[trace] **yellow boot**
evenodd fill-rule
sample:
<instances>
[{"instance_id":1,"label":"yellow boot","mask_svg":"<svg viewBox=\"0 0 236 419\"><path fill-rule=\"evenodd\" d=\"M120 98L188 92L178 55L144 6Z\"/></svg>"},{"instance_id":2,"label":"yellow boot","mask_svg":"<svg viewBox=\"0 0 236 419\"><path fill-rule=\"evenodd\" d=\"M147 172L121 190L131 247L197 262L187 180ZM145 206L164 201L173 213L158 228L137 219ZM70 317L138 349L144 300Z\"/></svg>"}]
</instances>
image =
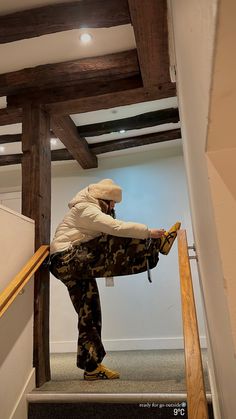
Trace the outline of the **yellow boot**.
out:
<instances>
[{"instance_id":1,"label":"yellow boot","mask_svg":"<svg viewBox=\"0 0 236 419\"><path fill-rule=\"evenodd\" d=\"M99 364L97 368L94 371L90 372L85 371L84 374L84 380L91 380L89 381L98 380L112 379L116 379L120 378L120 374L116 371L113 371L101 364Z\"/></svg>"},{"instance_id":2,"label":"yellow boot","mask_svg":"<svg viewBox=\"0 0 236 419\"><path fill-rule=\"evenodd\" d=\"M182 223L178 222L174 224L169 231L166 231L164 235L161 239L161 244L159 249L160 253L165 254L163 255L168 255L174 242L177 236L177 232L180 228L181 224Z\"/></svg>"}]
</instances>

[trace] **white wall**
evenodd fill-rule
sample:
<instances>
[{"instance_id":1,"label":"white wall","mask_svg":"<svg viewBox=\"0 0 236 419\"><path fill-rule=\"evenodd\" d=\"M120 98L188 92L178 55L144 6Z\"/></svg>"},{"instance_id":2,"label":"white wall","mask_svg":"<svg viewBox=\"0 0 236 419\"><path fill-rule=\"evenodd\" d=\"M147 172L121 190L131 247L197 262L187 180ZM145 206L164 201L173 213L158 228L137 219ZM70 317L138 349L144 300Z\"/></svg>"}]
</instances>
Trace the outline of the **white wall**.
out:
<instances>
[{"instance_id":1,"label":"white wall","mask_svg":"<svg viewBox=\"0 0 236 419\"><path fill-rule=\"evenodd\" d=\"M0 204L18 213L21 213L21 192L19 191L16 192L0 193Z\"/></svg>"},{"instance_id":2,"label":"white wall","mask_svg":"<svg viewBox=\"0 0 236 419\"><path fill-rule=\"evenodd\" d=\"M205 150L206 146L209 105L211 89L211 79L217 5L217 0L171 0L177 68L177 83L180 111L182 123L182 133L184 149L184 155L188 180L195 240L199 257L199 265L201 277L201 285L203 290L209 334L211 345L217 389L213 388L213 393L217 391L220 403L221 417L231 419L234 411L236 373L236 362L226 294L221 259L218 242L217 231L209 185Z\"/></svg>"},{"instance_id":3,"label":"white wall","mask_svg":"<svg viewBox=\"0 0 236 419\"><path fill-rule=\"evenodd\" d=\"M2 317L0 320L0 338L1 342L0 361L0 402L1 418L18 419L26 419L27 415L26 401L24 397L25 386L29 383L28 390L31 390L34 386L34 371L32 366L33 348L33 280L25 288L24 294L18 296ZM4 289L10 281L19 271L32 255L34 250L34 222L0 205L0 272L1 283L0 286L0 292Z\"/></svg>"},{"instance_id":4,"label":"white wall","mask_svg":"<svg viewBox=\"0 0 236 419\"><path fill-rule=\"evenodd\" d=\"M223 268L226 294L227 298L232 331L234 339L234 351L236 356L236 280L235 282L236 272L235 260L236 256L236 221L235 217L236 201L236 187L235 164L236 155L235 124L236 82L235 83L236 65L235 43L236 35L236 27L235 23L236 9L236 2L233 0L226 0L219 5L218 21L212 82L210 111L209 120L207 144L207 148L209 161L209 175L215 216L217 227L217 232Z\"/></svg>"},{"instance_id":5,"label":"white wall","mask_svg":"<svg viewBox=\"0 0 236 419\"><path fill-rule=\"evenodd\" d=\"M67 203L80 189L103 178L112 178L123 187L123 202L117 205L117 218L145 223L152 227L160 227L169 228L176 220L181 220L183 228L187 229L190 244L192 244L192 235L184 168L181 147L174 147L142 153L133 153L126 156L103 159L99 162L99 169L81 171L75 162L64 166L63 171L61 166L54 167L54 174L52 184L52 232L67 210ZM175 348L183 347L177 252L176 244L168 257L160 255L160 260L157 268L152 271L153 284L149 284L146 273L128 277L115 278L115 288L106 287L104 279L99 279L98 283L100 288L103 313L103 336L106 349L116 350L130 349ZM53 277L51 292L51 351L76 351L77 329L77 320L65 286ZM198 306L200 306L198 279L195 271L194 279ZM200 335L205 336L202 313L199 307Z\"/></svg>"},{"instance_id":6,"label":"white wall","mask_svg":"<svg viewBox=\"0 0 236 419\"><path fill-rule=\"evenodd\" d=\"M236 280L236 268L235 264L236 256L236 220L235 216L236 212L236 191L235 172L236 148L230 148L217 151L208 152L208 167L209 179L214 207L214 214L217 226L217 234L222 263L222 267L224 276L224 287L227 300L230 319L231 328L234 340L234 351L236 356Z\"/></svg>"}]
</instances>

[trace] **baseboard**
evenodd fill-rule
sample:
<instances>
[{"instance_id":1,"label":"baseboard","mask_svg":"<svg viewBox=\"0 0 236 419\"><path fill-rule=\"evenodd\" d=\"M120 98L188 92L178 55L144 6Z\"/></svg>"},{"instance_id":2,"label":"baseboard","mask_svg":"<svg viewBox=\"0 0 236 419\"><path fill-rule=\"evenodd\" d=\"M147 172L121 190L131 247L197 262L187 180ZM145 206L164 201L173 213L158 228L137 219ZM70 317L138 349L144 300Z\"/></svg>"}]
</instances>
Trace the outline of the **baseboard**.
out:
<instances>
[{"instance_id":1,"label":"baseboard","mask_svg":"<svg viewBox=\"0 0 236 419\"><path fill-rule=\"evenodd\" d=\"M170 349L184 349L183 338L181 337L170 337L168 338L154 338L132 339L104 339L103 342L106 350L109 351L136 350L147 350ZM57 353L76 352L77 348L77 341L62 341L54 342L56 341L50 343L51 353ZM206 337L202 336L200 339L200 343L202 348L206 348Z\"/></svg>"},{"instance_id":2,"label":"baseboard","mask_svg":"<svg viewBox=\"0 0 236 419\"><path fill-rule=\"evenodd\" d=\"M30 373L24 386L19 396L11 415L9 419L20 419L27 418L27 403L26 396L34 387L35 389L35 369L33 368Z\"/></svg>"}]
</instances>

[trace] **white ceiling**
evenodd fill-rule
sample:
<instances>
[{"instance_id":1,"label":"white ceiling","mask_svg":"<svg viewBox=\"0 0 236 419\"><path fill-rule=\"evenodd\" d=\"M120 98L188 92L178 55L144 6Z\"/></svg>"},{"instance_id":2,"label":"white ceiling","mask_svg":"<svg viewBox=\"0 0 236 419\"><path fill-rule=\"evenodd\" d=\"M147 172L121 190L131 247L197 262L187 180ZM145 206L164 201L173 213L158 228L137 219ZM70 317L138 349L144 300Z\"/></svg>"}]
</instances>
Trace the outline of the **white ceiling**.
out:
<instances>
[{"instance_id":1,"label":"white ceiling","mask_svg":"<svg viewBox=\"0 0 236 419\"><path fill-rule=\"evenodd\" d=\"M0 67L0 74L38 65L73 60L88 57L103 55L127 50L135 48L135 42L133 30L131 25L124 25L110 28L87 29L93 36L92 43L85 46L80 43L79 36L85 29L66 31L0 45L0 54L1 58ZM139 114L169 107L177 107L177 98L169 98L160 100L121 107L73 115L72 118L77 125L92 124L94 123L130 117ZM0 2L0 14L4 14L33 7L37 7L41 5L46 5L61 2L57 0L15 0L7 2ZM88 139L88 142L99 142L105 140L111 140L123 137L128 137L179 127L179 124L169 124L165 127L160 126L138 130L129 131L124 134L114 133ZM22 128L20 124L0 127L0 135L7 134L21 133ZM9 154L21 152L21 143L5 144L5 151L0 154ZM6 107L6 102L5 98L0 98L0 107ZM51 148L64 148L63 144L58 141L57 145ZM151 146L157 148L161 146L157 144ZM148 147L143 146L142 151ZM108 152L105 157L111 155ZM127 153L130 151L122 151Z\"/></svg>"},{"instance_id":2,"label":"white ceiling","mask_svg":"<svg viewBox=\"0 0 236 419\"><path fill-rule=\"evenodd\" d=\"M5 58L0 63L0 74L14 71L29 67L33 67L44 64L62 62L79 59L87 57L91 57L103 55L129 50L136 47L132 25L123 25L109 28L77 29L49 34L33 38L21 40L4 44L0 44L0 56ZM93 36L91 43L83 45L80 41L80 35L87 31Z\"/></svg>"},{"instance_id":3,"label":"white ceiling","mask_svg":"<svg viewBox=\"0 0 236 419\"><path fill-rule=\"evenodd\" d=\"M155 101L150 101L142 103L137 103L132 105L128 105L120 107L112 108L108 110L102 110L91 112L83 113L71 116L76 125L83 125L90 124L92 119L94 124L95 123L130 117L143 113L148 112L164 109L170 107L177 107L178 105L176 96L172 98L168 98Z\"/></svg>"}]
</instances>

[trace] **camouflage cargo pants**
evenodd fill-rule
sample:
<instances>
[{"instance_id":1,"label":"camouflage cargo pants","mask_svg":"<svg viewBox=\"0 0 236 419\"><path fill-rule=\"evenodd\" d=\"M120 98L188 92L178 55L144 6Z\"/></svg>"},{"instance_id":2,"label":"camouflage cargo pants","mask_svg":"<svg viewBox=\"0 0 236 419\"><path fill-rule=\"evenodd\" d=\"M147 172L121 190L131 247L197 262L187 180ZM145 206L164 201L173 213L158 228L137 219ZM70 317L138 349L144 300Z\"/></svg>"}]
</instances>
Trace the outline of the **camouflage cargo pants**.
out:
<instances>
[{"instance_id":1,"label":"camouflage cargo pants","mask_svg":"<svg viewBox=\"0 0 236 419\"><path fill-rule=\"evenodd\" d=\"M152 239L151 241L113 236L105 235L101 236L81 245L75 246L51 256L50 265L50 269L54 276L59 279L67 286L71 300L78 315L78 323L79 335L78 340L77 363L78 367L88 371L93 371L102 360L106 353L103 346L101 338L101 308L98 288L95 278L102 277L117 276L134 274L146 271L147 267L147 258L150 270L157 265L159 258L159 253L160 239Z\"/></svg>"}]
</instances>

